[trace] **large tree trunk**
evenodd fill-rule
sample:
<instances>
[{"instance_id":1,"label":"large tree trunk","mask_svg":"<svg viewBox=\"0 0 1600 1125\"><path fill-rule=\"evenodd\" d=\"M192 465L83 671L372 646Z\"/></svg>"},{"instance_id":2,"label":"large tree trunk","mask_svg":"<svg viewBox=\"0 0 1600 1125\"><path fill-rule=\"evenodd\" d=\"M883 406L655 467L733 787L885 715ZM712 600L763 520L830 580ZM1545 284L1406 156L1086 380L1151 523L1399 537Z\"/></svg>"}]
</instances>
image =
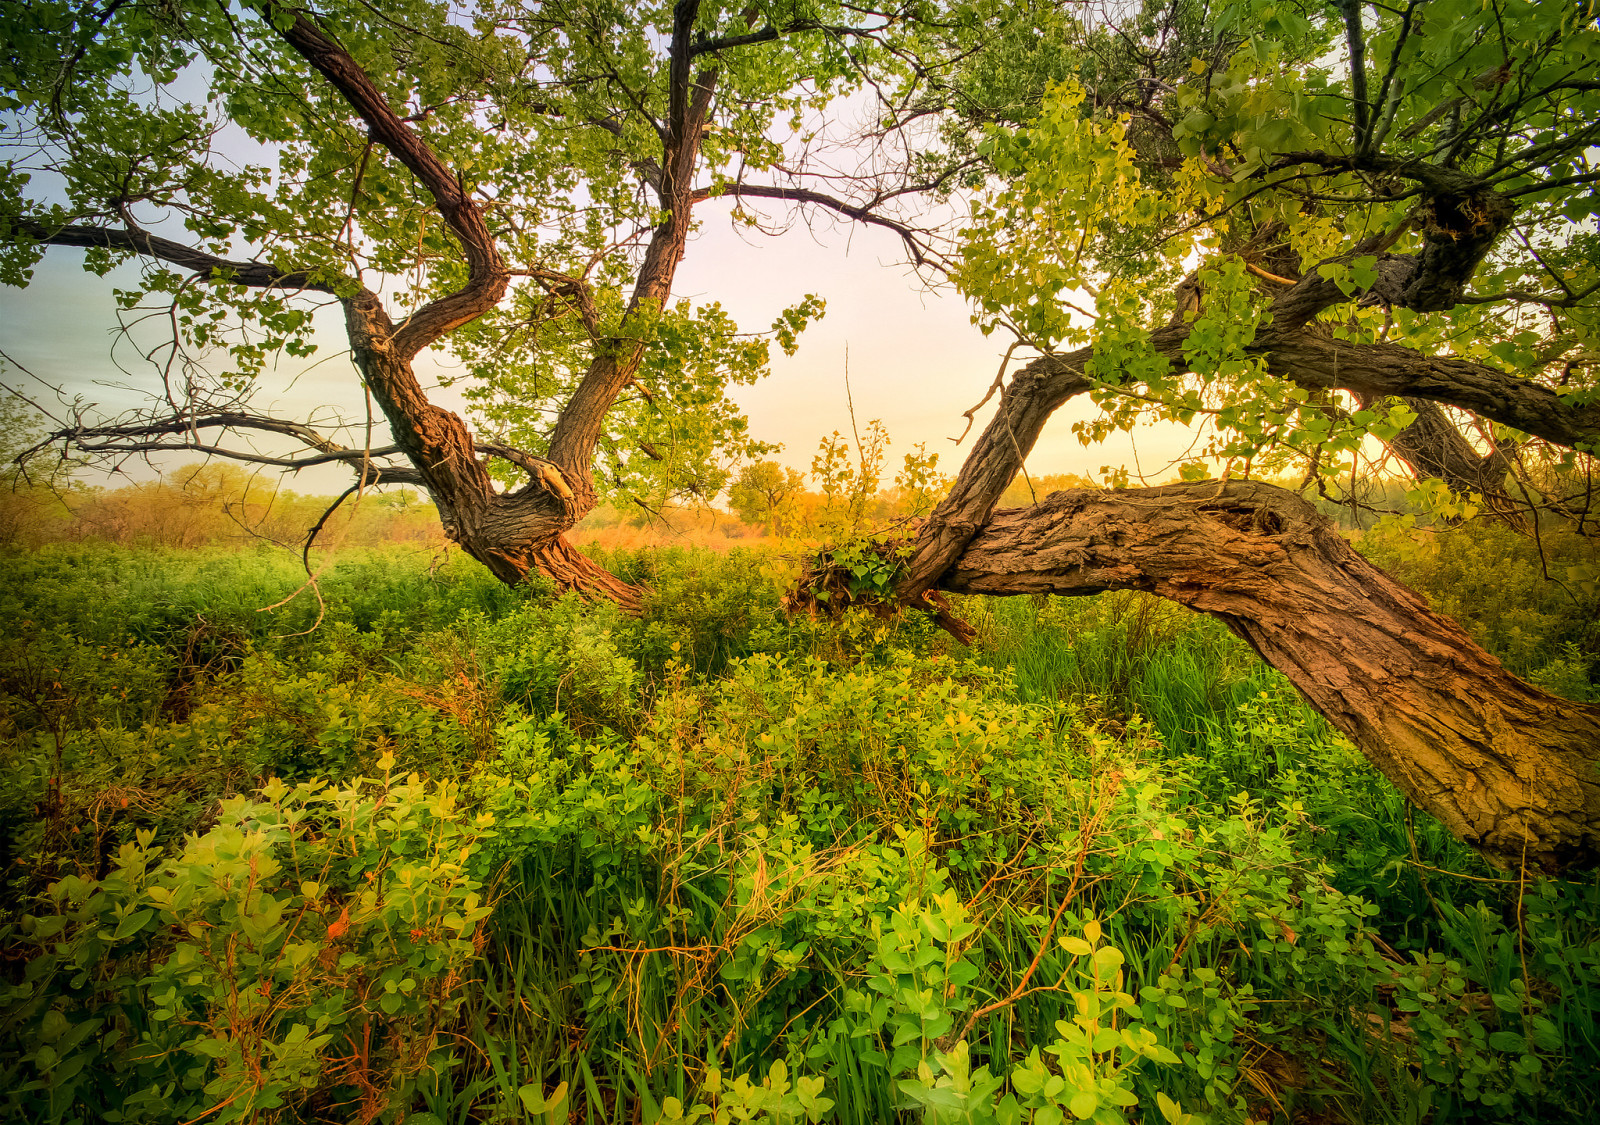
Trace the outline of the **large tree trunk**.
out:
<instances>
[{"instance_id":1,"label":"large tree trunk","mask_svg":"<svg viewBox=\"0 0 1600 1125\"><path fill-rule=\"evenodd\" d=\"M693 176L718 78L715 66L695 71L693 35L699 0L683 0L675 9L662 163L656 181L663 214L648 243L618 335L597 342L594 359L553 427L547 459L497 445L487 449L529 473L523 487L501 494L477 454L481 449L459 416L430 404L411 366L420 350L493 308L507 292L511 276L482 209L462 181L393 108L353 58L311 18L295 13L278 28L288 44L337 89L379 142L429 190L440 214L462 248L470 277L464 287L429 302L396 325L375 294L365 289L345 300L347 328L355 360L393 432L395 442L438 507L446 534L509 585L538 570L564 589L617 601L632 612L639 609L643 591L620 580L580 554L563 536L597 501L591 465L607 412L638 370L645 350L641 328L667 300L692 222Z\"/></svg>"},{"instance_id":2,"label":"large tree trunk","mask_svg":"<svg viewBox=\"0 0 1600 1125\"><path fill-rule=\"evenodd\" d=\"M1219 618L1278 668L1412 800L1497 864L1514 867L1523 859L1552 871L1600 860L1600 706L1556 698L1511 675L1458 626L1357 554L1311 506L1290 491L1254 482L1207 482L1138 490L1057 492L1035 507L997 511L938 582L940 589L973 594L1087 594L1110 589L1144 590Z\"/></svg>"},{"instance_id":3,"label":"large tree trunk","mask_svg":"<svg viewBox=\"0 0 1600 1125\"><path fill-rule=\"evenodd\" d=\"M1144 589L1220 617L1279 669L1411 799L1496 863L1515 866L1524 857L1550 870L1600 863L1600 708L1555 698L1510 675L1455 624L1429 611L1424 601L1357 556L1313 510L1292 493L1249 482L1212 482L1147 490L1060 493L1034 508L995 513L994 506L1057 408L1096 385L1084 372L1094 352L1084 349L1038 360L1017 371L944 502L925 521L896 592L902 602L932 610L958 638L971 633L926 598L935 589L987 594L1086 593L1115 588ZM1277 371L1311 389L1341 387L1362 394L1405 394L1444 401L1464 397L1488 416L1559 440L1600 429L1590 407L1571 407L1537 384L1517 385L1480 364L1428 357L1391 345L1338 346L1286 318L1284 325L1258 335L1255 347ZM1149 350L1180 365L1188 328L1178 323L1150 333Z\"/></svg>"}]
</instances>

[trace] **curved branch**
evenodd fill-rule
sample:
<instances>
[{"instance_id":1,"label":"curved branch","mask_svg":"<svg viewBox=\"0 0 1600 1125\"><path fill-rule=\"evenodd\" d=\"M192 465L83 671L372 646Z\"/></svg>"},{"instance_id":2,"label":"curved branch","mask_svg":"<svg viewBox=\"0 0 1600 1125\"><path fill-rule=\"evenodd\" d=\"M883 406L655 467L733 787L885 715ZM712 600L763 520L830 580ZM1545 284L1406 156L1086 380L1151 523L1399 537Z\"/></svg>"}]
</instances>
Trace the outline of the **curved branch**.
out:
<instances>
[{"instance_id":1,"label":"curved branch","mask_svg":"<svg viewBox=\"0 0 1600 1125\"><path fill-rule=\"evenodd\" d=\"M1356 553L1308 503L1287 490L1250 481L1208 482L1135 490L1058 492L1032 508L997 511L938 584L959 593L1080 595L1113 589L1145 590L1221 619L1293 684L1414 802L1501 866L1515 866L1523 857L1551 871L1600 860L1600 705L1560 700L1509 674L1459 627Z\"/></svg>"},{"instance_id":2,"label":"curved branch","mask_svg":"<svg viewBox=\"0 0 1600 1125\"><path fill-rule=\"evenodd\" d=\"M943 269L934 251L923 241L922 232L871 210L881 199L862 204L854 204L812 189L731 183L716 191L709 188L696 189L691 201L697 203L713 199L736 198L762 198L817 205L864 224L878 226L891 231L901 238L918 267L930 265Z\"/></svg>"},{"instance_id":3,"label":"curved branch","mask_svg":"<svg viewBox=\"0 0 1600 1125\"><path fill-rule=\"evenodd\" d=\"M1467 409L1483 417L1569 448L1600 441L1600 402L1575 406L1547 387L1488 366L1459 358L1430 356L1402 346L1384 343L1358 344L1330 339L1306 329L1278 333L1270 328L1260 334L1249 353L1264 357L1270 374L1314 390L1348 390L1359 395L1415 397ZM938 582L985 520L1026 459L1051 415L1068 400L1097 386L1084 372L1094 353L1092 347L1036 360L1019 370L1002 392L1000 407L970 453L948 495L925 521L896 593L913 604ZM1146 342L1150 353L1167 358L1176 373L1184 370L1188 327L1174 324L1151 333Z\"/></svg>"},{"instance_id":4,"label":"curved branch","mask_svg":"<svg viewBox=\"0 0 1600 1125\"><path fill-rule=\"evenodd\" d=\"M366 72L336 41L305 16L269 1L260 7L263 15L283 39L337 90L350 107L367 125L370 136L413 173L434 198L438 211L463 248L470 276L467 284L457 291L434 300L412 314L393 331L392 346L397 355L407 360L448 332L477 318L501 301L509 285L509 272L481 211L461 181L418 134L393 110Z\"/></svg>"},{"instance_id":5,"label":"curved branch","mask_svg":"<svg viewBox=\"0 0 1600 1125\"><path fill-rule=\"evenodd\" d=\"M1463 408L1488 419L1563 446L1572 447L1600 441L1600 402L1577 406L1545 386L1486 365L1454 357L1430 356L1401 345L1382 343L1353 344L1301 331L1279 336L1268 331L1251 350L1266 357L1269 373L1312 389L1344 389L1367 395L1415 397Z\"/></svg>"}]
</instances>

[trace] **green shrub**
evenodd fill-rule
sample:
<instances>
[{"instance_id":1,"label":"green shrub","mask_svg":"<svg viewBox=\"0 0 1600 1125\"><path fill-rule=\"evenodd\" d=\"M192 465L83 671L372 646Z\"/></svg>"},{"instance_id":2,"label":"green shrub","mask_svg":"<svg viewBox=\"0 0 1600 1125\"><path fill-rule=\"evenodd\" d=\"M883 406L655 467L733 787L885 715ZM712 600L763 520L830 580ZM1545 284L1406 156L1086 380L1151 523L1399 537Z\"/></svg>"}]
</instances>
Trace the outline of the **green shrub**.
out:
<instances>
[{"instance_id":1,"label":"green shrub","mask_svg":"<svg viewBox=\"0 0 1600 1125\"><path fill-rule=\"evenodd\" d=\"M274 1119L544 1120L1059 1120L1256 1120L1316 1113L1343 1120L1586 1120L1599 1113L1600 893L1593 886L1507 879L1422 815L1219 623L1132 593L1082 600L964 600L984 645L957 651L920 615L788 619L777 608L785 568L764 554L645 550L608 560L656 591L639 619L537 587L506 592L474 569L392 552L347 557L322 575L329 613L314 633L309 603L258 614L304 579L281 557L71 549L6 560L19 577L0 597L27 629L0 645L8 962L0 1076L11 1115L183 1122L210 1110ZM1581 685L1587 644L1580 630L1539 651L1542 682ZM431 782L353 783L382 761L427 774ZM405 878L429 887L411 926L381 913L407 895ZM451 929L476 910L492 884L497 908L468 930ZM229 875L255 858L258 890Z\"/></svg>"},{"instance_id":2,"label":"green shrub","mask_svg":"<svg viewBox=\"0 0 1600 1125\"><path fill-rule=\"evenodd\" d=\"M10 1114L37 1121L244 1121L284 1115L313 1104L356 1105L363 1120L406 1104L419 1073L443 1065L451 1049L440 1040L460 1002L488 906L466 869L484 825L445 788L391 779L373 783L267 785L256 798L225 801L216 825L163 858L147 833L123 848L106 879L65 878L50 888L51 913L25 917L12 937L30 952L22 980L3 991L3 1096Z\"/></svg>"}]
</instances>

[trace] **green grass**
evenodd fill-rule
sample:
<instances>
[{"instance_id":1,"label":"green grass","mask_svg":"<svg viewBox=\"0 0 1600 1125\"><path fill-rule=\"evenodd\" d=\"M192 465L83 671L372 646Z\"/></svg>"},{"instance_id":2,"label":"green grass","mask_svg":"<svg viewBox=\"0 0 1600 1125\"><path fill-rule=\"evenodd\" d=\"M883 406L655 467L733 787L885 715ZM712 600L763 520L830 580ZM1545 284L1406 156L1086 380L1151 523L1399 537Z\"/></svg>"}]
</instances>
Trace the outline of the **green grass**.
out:
<instances>
[{"instance_id":1,"label":"green grass","mask_svg":"<svg viewBox=\"0 0 1600 1125\"><path fill-rule=\"evenodd\" d=\"M478 822L459 855L367 784L371 815L397 840L383 861L459 865L495 904L464 959L406 970L448 1021L431 1030L388 1010L360 964L315 956L284 978L278 953L236 995L283 996L256 1053L281 1061L296 1011L336 1020L307 1070L267 1066L280 1107L240 1097L207 1119L539 1121L541 1098L564 1084L571 1121L671 1120L675 1103L756 1120L1045 1120L1088 1089L1106 1121L1117 1098L1156 1121L1159 1094L1212 1121L1588 1121L1600 1112L1600 891L1594 883L1511 878L1488 867L1402 798L1280 678L1218 624L1136 594L1078 600L967 600L958 608L981 629L976 651L957 650L921 619L788 620L768 560L756 555L659 551L608 561L657 591L640 620L535 591L513 594L469 566L395 552L350 557L324 574L325 624L304 601L263 614L302 580L283 557L81 549L6 558L12 634L1 647L0 848L6 862L5 983L0 985L0 1093L10 1113L36 1120L191 1120L240 1032L226 1005L196 995L160 1025L152 990L177 939L127 855L172 879L205 878L175 859L190 840L215 841L217 800L272 778L341 780L415 771ZM354 866L310 909L306 891L276 890L317 945L387 962L451 923L423 913L409 939L385 938ZM1092 1049L1111 1012L1152 1057ZM290 941L240 926L238 941Z\"/></svg>"}]
</instances>

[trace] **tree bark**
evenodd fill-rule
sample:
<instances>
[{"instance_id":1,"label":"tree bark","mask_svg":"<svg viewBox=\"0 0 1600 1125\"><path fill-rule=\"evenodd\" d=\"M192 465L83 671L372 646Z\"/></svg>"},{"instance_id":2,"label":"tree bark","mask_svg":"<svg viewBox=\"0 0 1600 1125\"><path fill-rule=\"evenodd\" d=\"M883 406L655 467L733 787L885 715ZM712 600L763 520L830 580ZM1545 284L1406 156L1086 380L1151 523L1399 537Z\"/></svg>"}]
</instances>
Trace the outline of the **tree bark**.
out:
<instances>
[{"instance_id":1,"label":"tree bark","mask_svg":"<svg viewBox=\"0 0 1600 1125\"><path fill-rule=\"evenodd\" d=\"M1111 589L1140 589L1219 618L1281 672L1412 801L1501 867L1526 861L1551 871L1600 863L1600 706L1553 697L1510 674L1454 623L1357 554L1309 504L1287 490L1255 482L1206 482L1137 490L1056 492L1035 507L997 511L937 583L941 589L967 594L1088 594Z\"/></svg>"},{"instance_id":2,"label":"tree bark","mask_svg":"<svg viewBox=\"0 0 1600 1125\"><path fill-rule=\"evenodd\" d=\"M1515 529L1526 528L1526 504L1518 502L1508 493L1505 482L1514 467L1501 449L1492 449L1488 454L1479 454L1440 406L1425 399L1405 398L1405 403L1418 415L1414 422L1387 443L1390 450L1407 464L1418 479L1437 478L1459 495L1477 494L1488 513ZM1375 401L1375 396L1362 396L1363 408L1370 407Z\"/></svg>"},{"instance_id":3,"label":"tree bark","mask_svg":"<svg viewBox=\"0 0 1600 1125\"><path fill-rule=\"evenodd\" d=\"M466 285L425 305L396 326L375 294L365 290L345 301L347 326L356 362L394 434L396 447L410 460L439 509L446 534L508 584L516 584L537 569L561 588L613 600L636 612L644 594L580 555L562 536L598 502L590 467L607 412L638 370L644 346L638 326L667 300L691 225L692 179L718 75L713 68L690 74L698 0L684 0L675 8L661 190L664 217L652 233L618 337L598 342L594 360L554 426L547 460L504 448L498 453L529 473L529 482L512 492L499 493L484 464L477 459L475 439L458 416L431 404L411 367L412 359L426 346L496 306L509 288L510 274L480 207L457 175L393 109L360 66L324 29L301 13L279 23L281 36L344 97L372 137L419 179L461 247L469 272ZM282 15L270 2L262 10Z\"/></svg>"},{"instance_id":4,"label":"tree bark","mask_svg":"<svg viewBox=\"0 0 1600 1125\"><path fill-rule=\"evenodd\" d=\"M1211 482L1149 490L1060 493L1032 509L992 511L1054 411L1096 384L1084 374L1092 349L1038 359L1016 373L946 498L924 522L896 592L903 603L930 610L961 640L972 632L928 602L930 592L1085 594L1118 587L1146 590L1220 617L1281 671L1411 799L1494 862L1513 866L1523 857L1551 871L1600 863L1600 708L1551 697L1511 675L1457 626L1429 610L1424 600L1361 559L1298 496L1252 482ZM1325 338L1312 326L1264 330L1251 348L1278 374L1307 386L1459 403L1524 430L1570 444L1596 433L1595 407L1567 404L1550 390L1469 361L1430 357L1391 344L1353 345ZM1188 329L1177 323L1151 333L1150 348L1180 367Z\"/></svg>"}]
</instances>

